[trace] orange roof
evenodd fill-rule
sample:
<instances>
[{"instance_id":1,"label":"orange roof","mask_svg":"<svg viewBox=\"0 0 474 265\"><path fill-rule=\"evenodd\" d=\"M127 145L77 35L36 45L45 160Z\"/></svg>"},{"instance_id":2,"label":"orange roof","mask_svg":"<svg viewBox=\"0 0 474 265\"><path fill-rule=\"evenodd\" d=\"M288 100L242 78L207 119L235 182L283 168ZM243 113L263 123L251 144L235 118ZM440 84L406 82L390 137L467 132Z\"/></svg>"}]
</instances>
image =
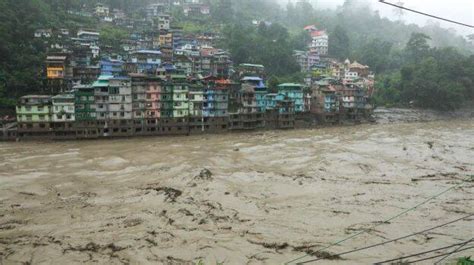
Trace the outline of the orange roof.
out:
<instances>
[{"instance_id":1,"label":"orange roof","mask_svg":"<svg viewBox=\"0 0 474 265\"><path fill-rule=\"evenodd\" d=\"M231 84L231 81L228 79L220 79L215 81L217 85L218 84L225 85Z\"/></svg>"},{"instance_id":2,"label":"orange roof","mask_svg":"<svg viewBox=\"0 0 474 265\"><path fill-rule=\"evenodd\" d=\"M315 31L311 32L311 36L314 37L323 36L321 35L326 35L326 32L323 30L319 31Z\"/></svg>"}]
</instances>

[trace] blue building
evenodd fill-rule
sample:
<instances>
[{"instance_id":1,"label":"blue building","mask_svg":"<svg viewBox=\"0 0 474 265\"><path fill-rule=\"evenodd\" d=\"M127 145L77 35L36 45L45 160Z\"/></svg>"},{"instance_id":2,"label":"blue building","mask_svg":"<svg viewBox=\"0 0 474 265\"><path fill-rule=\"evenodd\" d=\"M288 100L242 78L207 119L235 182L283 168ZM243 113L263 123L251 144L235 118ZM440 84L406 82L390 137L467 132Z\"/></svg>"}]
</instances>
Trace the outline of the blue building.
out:
<instances>
[{"instance_id":1,"label":"blue building","mask_svg":"<svg viewBox=\"0 0 474 265\"><path fill-rule=\"evenodd\" d=\"M122 60L108 59L104 59L100 61L100 65L101 75L109 76L113 76L117 77L122 75L124 62Z\"/></svg>"},{"instance_id":2,"label":"blue building","mask_svg":"<svg viewBox=\"0 0 474 265\"><path fill-rule=\"evenodd\" d=\"M265 96L266 102L266 109L269 110L278 110L278 113L283 114L294 113L294 104L293 100L291 100L283 94L279 93L270 93Z\"/></svg>"},{"instance_id":3,"label":"blue building","mask_svg":"<svg viewBox=\"0 0 474 265\"><path fill-rule=\"evenodd\" d=\"M291 83L285 83L278 86L278 92L294 102L295 113L296 112L304 112L305 109L303 86L299 84Z\"/></svg>"},{"instance_id":4,"label":"blue building","mask_svg":"<svg viewBox=\"0 0 474 265\"><path fill-rule=\"evenodd\" d=\"M134 51L130 53L129 60L128 64L134 67L130 69L132 72L143 73L155 73L158 68L160 67L161 63L161 57L162 53L158 50L137 50L139 51Z\"/></svg>"},{"instance_id":5,"label":"blue building","mask_svg":"<svg viewBox=\"0 0 474 265\"><path fill-rule=\"evenodd\" d=\"M243 86L249 86L253 89L257 111L258 112L265 112L267 105L266 95L267 93L267 87L266 87L262 78L253 76L247 76L241 79Z\"/></svg>"}]
</instances>

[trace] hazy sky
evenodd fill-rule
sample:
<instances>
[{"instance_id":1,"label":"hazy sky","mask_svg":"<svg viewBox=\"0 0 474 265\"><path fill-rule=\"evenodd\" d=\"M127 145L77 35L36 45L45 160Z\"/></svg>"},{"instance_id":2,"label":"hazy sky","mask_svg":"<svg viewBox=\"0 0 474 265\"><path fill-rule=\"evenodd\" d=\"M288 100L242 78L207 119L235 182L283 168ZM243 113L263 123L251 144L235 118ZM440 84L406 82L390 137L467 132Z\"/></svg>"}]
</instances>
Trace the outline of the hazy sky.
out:
<instances>
[{"instance_id":1,"label":"hazy sky","mask_svg":"<svg viewBox=\"0 0 474 265\"><path fill-rule=\"evenodd\" d=\"M474 0L386 0L386 2L396 3L400 1L403 2L405 7L414 9L441 17L471 25L474 25ZM374 9L379 10L381 16L385 16L392 19L398 19L394 11L394 7L383 4L376 0L365 0L373 3L372 5ZM428 20L436 20L429 17L406 11L403 17L404 21L421 25L425 25ZM474 29L437 20L443 28L454 28L459 33L463 35L474 34ZM342 4L345 0L313 0L319 7L329 7L334 8ZM288 2L287 0L281 0L284 4ZM290 0L294 2L297 0Z\"/></svg>"}]
</instances>

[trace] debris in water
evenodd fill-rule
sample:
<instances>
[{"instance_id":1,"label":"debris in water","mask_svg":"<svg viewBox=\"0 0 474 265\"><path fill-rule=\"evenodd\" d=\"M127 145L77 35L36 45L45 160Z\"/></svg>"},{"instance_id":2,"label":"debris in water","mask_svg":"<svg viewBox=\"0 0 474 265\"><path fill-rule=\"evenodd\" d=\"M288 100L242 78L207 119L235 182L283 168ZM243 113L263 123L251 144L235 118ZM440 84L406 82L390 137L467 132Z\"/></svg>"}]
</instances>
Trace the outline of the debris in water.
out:
<instances>
[{"instance_id":1,"label":"debris in water","mask_svg":"<svg viewBox=\"0 0 474 265\"><path fill-rule=\"evenodd\" d=\"M125 228L132 227L139 225L143 223L143 220L139 218L134 218L136 219L128 219L124 221L124 224Z\"/></svg>"},{"instance_id":2,"label":"debris in water","mask_svg":"<svg viewBox=\"0 0 474 265\"><path fill-rule=\"evenodd\" d=\"M213 175L211 171L209 169L205 168L203 169L202 169L200 173L198 174L200 175L195 176L195 179L208 180L212 180L212 175Z\"/></svg>"},{"instance_id":3,"label":"debris in water","mask_svg":"<svg viewBox=\"0 0 474 265\"><path fill-rule=\"evenodd\" d=\"M154 190L158 192L158 194L163 193L164 193L166 197L165 201L171 202L175 202L178 197L182 195L182 192L183 191L168 187L162 187L158 186L155 184L151 184L146 187L142 189L145 190Z\"/></svg>"},{"instance_id":4,"label":"debris in water","mask_svg":"<svg viewBox=\"0 0 474 265\"><path fill-rule=\"evenodd\" d=\"M433 141L430 141L426 142L428 145L430 149L432 149L434 145L434 142Z\"/></svg>"}]
</instances>

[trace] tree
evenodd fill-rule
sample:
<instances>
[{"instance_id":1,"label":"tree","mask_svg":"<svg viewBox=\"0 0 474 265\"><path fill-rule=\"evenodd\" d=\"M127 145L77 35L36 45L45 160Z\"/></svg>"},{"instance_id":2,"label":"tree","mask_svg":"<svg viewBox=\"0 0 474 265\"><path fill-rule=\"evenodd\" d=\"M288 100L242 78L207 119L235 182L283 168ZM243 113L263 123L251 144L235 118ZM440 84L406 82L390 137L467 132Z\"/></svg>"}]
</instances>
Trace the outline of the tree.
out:
<instances>
[{"instance_id":1,"label":"tree","mask_svg":"<svg viewBox=\"0 0 474 265\"><path fill-rule=\"evenodd\" d=\"M214 5L213 16L216 21L226 24L231 22L233 17L233 13L232 4L231 0L218 0L218 1L217 5Z\"/></svg>"},{"instance_id":2,"label":"tree","mask_svg":"<svg viewBox=\"0 0 474 265\"><path fill-rule=\"evenodd\" d=\"M349 57L350 55L350 42L346 29L340 25L337 25L332 33L333 34L329 36L329 54L333 57L343 60Z\"/></svg>"},{"instance_id":3,"label":"tree","mask_svg":"<svg viewBox=\"0 0 474 265\"><path fill-rule=\"evenodd\" d=\"M356 59L371 67L371 69L377 73L383 73L389 68L391 57L390 59L390 55L393 44L389 42L383 41L377 38L372 40L356 52Z\"/></svg>"},{"instance_id":4,"label":"tree","mask_svg":"<svg viewBox=\"0 0 474 265\"><path fill-rule=\"evenodd\" d=\"M120 44L123 39L124 39L128 36L128 32L122 29L115 27L110 26L106 26L101 29L100 33L101 39L101 44L107 46L113 47L116 50L120 50Z\"/></svg>"},{"instance_id":5,"label":"tree","mask_svg":"<svg viewBox=\"0 0 474 265\"><path fill-rule=\"evenodd\" d=\"M409 62L413 62L417 63L419 62L428 55L430 47L428 41L428 40L432 39L428 36L422 33L412 33L408 42L405 48L406 56L406 61Z\"/></svg>"}]
</instances>

